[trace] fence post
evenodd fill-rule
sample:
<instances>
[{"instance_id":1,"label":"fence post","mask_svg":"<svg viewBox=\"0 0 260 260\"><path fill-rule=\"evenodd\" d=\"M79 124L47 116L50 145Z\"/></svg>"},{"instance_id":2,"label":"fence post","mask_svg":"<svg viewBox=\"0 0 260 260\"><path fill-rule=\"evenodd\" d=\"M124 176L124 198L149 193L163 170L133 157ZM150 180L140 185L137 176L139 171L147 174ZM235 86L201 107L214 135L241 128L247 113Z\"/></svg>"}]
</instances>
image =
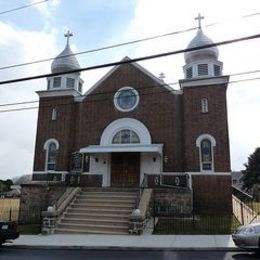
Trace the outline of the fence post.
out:
<instances>
[{"instance_id":1,"label":"fence post","mask_svg":"<svg viewBox=\"0 0 260 260\"><path fill-rule=\"evenodd\" d=\"M240 202L241 216L241 220L243 226L244 224L244 216L243 205L241 201Z\"/></svg>"},{"instance_id":2,"label":"fence post","mask_svg":"<svg viewBox=\"0 0 260 260\"><path fill-rule=\"evenodd\" d=\"M12 221L12 209L10 209L9 212L9 221Z\"/></svg>"}]
</instances>

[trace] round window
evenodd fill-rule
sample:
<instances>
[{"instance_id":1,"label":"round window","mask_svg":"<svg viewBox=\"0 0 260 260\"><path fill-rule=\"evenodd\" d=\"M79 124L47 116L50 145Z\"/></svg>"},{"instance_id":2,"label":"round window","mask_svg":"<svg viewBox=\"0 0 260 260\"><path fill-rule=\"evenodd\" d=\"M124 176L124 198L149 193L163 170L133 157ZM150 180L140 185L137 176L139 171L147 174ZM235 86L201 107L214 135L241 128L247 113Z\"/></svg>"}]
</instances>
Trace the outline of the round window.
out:
<instances>
[{"instance_id":1,"label":"round window","mask_svg":"<svg viewBox=\"0 0 260 260\"><path fill-rule=\"evenodd\" d=\"M139 100L139 96L137 91L134 88L130 87L124 87L120 89L119 89L117 93L115 94L114 99L114 103L117 109L121 111L126 112L133 110L138 104Z\"/></svg>"}]
</instances>

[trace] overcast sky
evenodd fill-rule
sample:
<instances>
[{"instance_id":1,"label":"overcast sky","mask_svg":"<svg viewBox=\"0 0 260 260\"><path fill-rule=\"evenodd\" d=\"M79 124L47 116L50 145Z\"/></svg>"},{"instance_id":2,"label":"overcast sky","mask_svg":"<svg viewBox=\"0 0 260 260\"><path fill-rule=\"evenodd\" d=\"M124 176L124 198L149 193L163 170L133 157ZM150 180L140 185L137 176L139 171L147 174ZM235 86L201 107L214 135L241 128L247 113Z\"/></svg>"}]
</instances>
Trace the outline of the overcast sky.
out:
<instances>
[{"instance_id":1,"label":"overcast sky","mask_svg":"<svg viewBox=\"0 0 260 260\"><path fill-rule=\"evenodd\" d=\"M260 33L260 15L245 17L243 16L260 12L260 0L254 0L220 0L216 1L202 0L189 0L183 1L169 0L49 0L48 2L32 6L32 7L0 15L0 81L4 80L41 74L50 72L50 62L9 69L1 69L2 67L41 59L54 57L62 51L66 41L63 35L68 29L72 31L74 35L71 40L72 47L75 52L93 49L109 45L180 30L192 28L198 26L194 19L199 12L206 18L202 21L204 33L216 42ZM22 106L1 106L9 103L39 100L35 91L46 89L46 80L36 80L0 86L0 180L32 172L37 121L37 103L26 105L36 108L17 112L1 112L7 109L19 108ZM230 84L227 92L228 104L230 142L232 170L240 170L250 154L260 145L260 80L254 80ZM93 53L76 56L83 67L121 60L126 55L132 58L185 48L197 31L192 31L160 39ZM224 64L224 75L260 69L260 39L250 41L219 47L220 54L219 58ZM166 75L165 81L169 83L176 82L183 77L182 67L184 63L183 53L165 58L147 61L139 63L157 76L162 72ZM84 91L91 87L108 69L84 72L82 76L85 81ZM35 2L41 0L13 0L11 1L0 1L0 12ZM230 77L231 82L240 79L248 79L260 77L259 73L245 75L241 77ZM206 26L213 23L217 24L210 26Z\"/></svg>"}]
</instances>

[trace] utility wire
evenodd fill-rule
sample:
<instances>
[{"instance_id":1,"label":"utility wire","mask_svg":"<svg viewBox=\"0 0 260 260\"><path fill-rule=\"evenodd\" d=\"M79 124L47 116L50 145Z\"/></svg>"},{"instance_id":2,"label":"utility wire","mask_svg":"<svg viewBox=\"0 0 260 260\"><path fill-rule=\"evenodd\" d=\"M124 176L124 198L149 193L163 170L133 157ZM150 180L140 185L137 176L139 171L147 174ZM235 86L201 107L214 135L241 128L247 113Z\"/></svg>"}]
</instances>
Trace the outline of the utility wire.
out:
<instances>
[{"instance_id":1,"label":"utility wire","mask_svg":"<svg viewBox=\"0 0 260 260\"><path fill-rule=\"evenodd\" d=\"M159 35L135 40L107 46L94 49L90 50L83 51L71 54L63 55L58 57L54 57L45 59L37 60L29 62L17 64L1 67L0 66L0 70L8 69L18 67L35 64L44 62L51 61L55 59L60 59L68 57L80 55L90 53L101 51L109 49L115 48L138 43L151 40L160 38L164 37L178 34L195 30L197 29L197 27L193 27L193 28L186 29L178 31L167 33Z\"/></svg>"},{"instance_id":2,"label":"utility wire","mask_svg":"<svg viewBox=\"0 0 260 260\"><path fill-rule=\"evenodd\" d=\"M34 2L30 4L21 6L16 8L11 9L4 11L0 12L0 16L1 15L12 12L27 8L32 6L44 3L50 0L44 0L42 1Z\"/></svg>"},{"instance_id":3,"label":"utility wire","mask_svg":"<svg viewBox=\"0 0 260 260\"><path fill-rule=\"evenodd\" d=\"M0 113L15 112L27 110L39 109L39 106L35 106L33 107L18 108L1 110L0 109ZM172 92L176 92L176 90L163 89L163 90L156 91L145 93L139 93L139 96L154 95L155 95ZM260 77L257 77L253 78L245 79L229 81L229 84L236 84L242 82L252 81L255 80L260 80ZM90 100L86 99L84 102L88 103L92 103L108 101L112 99L110 98L104 97L106 98ZM75 105L80 104L82 103L72 102L67 102L65 103L55 104L56 109L58 107L70 105ZM43 104L47 101L40 101L42 102L40 106L42 108L47 108L54 107L52 103L52 105L49 105ZM165 84L165 86L176 84L177 83L168 83L170 84ZM155 86L150 86L150 88L158 87L162 87L157 85L158 86L153 85ZM37 102L39 101L34 101Z\"/></svg>"},{"instance_id":4,"label":"utility wire","mask_svg":"<svg viewBox=\"0 0 260 260\"><path fill-rule=\"evenodd\" d=\"M0 107L10 106L23 105L35 103L39 103L39 101L37 100L32 100L30 101L18 102L10 103L0 104ZM235 76L239 76L258 73L260 72L260 70L253 70L251 71L238 72L236 73L229 74L227 75L231 77ZM115 92L113 91L104 91L106 92L98 93L92 93L87 95L88 97L104 95L110 94ZM178 82L171 82L173 83L169 83L159 86L168 86L177 85L180 83ZM153 88L156 86L152 85L154 86L150 86L142 87L142 89L146 89ZM198 80L207 80L207 78L201 78ZM237 81L235 80L231 81L229 81L229 83L233 83ZM172 89L172 91L178 91L180 90ZM51 102L49 101L45 101L44 99L44 102ZM242 81L244 80L239 80L239 82ZM247 80L246 78L245 80Z\"/></svg>"},{"instance_id":5,"label":"utility wire","mask_svg":"<svg viewBox=\"0 0 260 260\"><path fill-rule=\"evenodd\" d=\"M32 80L44 78L48 77L52 77L62 75L76 73L80 73L80 72L109 67L113 66L117 66L125 64L133 63L142 61L147 60L164 57L172 55L194 51L218 46L225 45L238 42L250 40L260 38L260 34L257 34L244 37L243 37L230 40L222 41L215 43L205 45L201 46L174 51L151 55L137 58L124 60L117 62L108 63L99 65L94 65L94 66L77 69L62 72L45 74L20 78L2 81L0 81L0 85L13 83Z\"/></svg>"},{"instance_id":6,"label":"utility wire","mask_svg":"<svg viewBox=\"0 0 260 260\"><path fill-rule=\"evenodd\" d=\"M80 55L90 53L116 48L124 46L138 43L142 42L156 39L170 36L188 32L192 31L197 29L199 27L192 27L194 28L190 28L176 31L154 36L149 37L135 40L121 43L117 44L110 45L103 47L97 48L95 49L78 52L72 54L64 55L58 57L54 57L27 62L18 64L16 64L5 66L0 67L0 70L10 69L12 68L26 66L45 62L54 60L55 58L58 59L67 57ZM256 13L245 15L237 18L248 18L254 16L260 15L260 12ZM216 22L203 26L205 27L209 27L214 26L220 24L224 24L220 22ZM43 2L38 2L36 3L41 3L46 1L41 1Z\"/></svg>"}]
</instances>

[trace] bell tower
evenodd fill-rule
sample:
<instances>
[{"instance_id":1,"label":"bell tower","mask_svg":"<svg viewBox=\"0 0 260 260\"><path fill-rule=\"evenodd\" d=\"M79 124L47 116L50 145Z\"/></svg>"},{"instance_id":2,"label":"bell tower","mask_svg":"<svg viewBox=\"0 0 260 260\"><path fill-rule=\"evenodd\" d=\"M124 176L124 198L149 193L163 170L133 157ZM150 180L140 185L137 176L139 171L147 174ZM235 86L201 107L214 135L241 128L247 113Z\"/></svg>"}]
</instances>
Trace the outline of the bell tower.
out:
<instances>
[{"instance_id":1,"label":"bell tower","mask_svg":"<svg viewBox=\"0 0 260 260\"><path fill-rule=\"evenodd\" d=\"M215 45L214 47L199 49L192 51L187 51L184 56L185 64L183 67L184 73L184 79L179 81L181 89L183 90L183 109L184 131L184 168L186 172L230 172L229 138L228 133L227 105L226 100L226 92L229 80L229 76L222 76L223 63L218 60L219 53L218 49ZM195 19L198 21L198 28L195 36L188 45L187 49L213 44L213 41L205 35L201 27L201 20L205 18L199 14Z\"/></svg>"}]
</instances>

